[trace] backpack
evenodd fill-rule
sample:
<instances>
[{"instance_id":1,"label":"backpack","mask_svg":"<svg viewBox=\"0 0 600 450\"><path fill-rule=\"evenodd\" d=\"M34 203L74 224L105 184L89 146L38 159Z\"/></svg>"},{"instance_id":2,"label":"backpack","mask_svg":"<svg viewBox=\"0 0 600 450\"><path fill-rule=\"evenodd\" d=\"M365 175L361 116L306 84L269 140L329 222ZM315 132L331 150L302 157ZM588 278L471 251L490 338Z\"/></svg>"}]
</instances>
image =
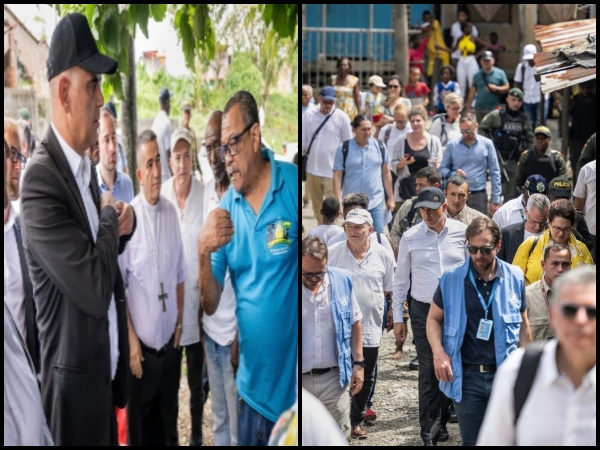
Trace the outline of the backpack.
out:
<instances>
[{"instance_id":1,"label":"backpack","mask_svg":"<svg viewBox=\"0 0 600 450\"><path fill-rule=\"evenodd\" d=\"M447 133L445 128L444 119L447 115L446 113L439 113L441 114L436 114L432 119L432 125L436 120L440 120L442 122L440 140L442 146L446 146L448 140ZM430 128L428 129L431 129L431 125Z\"/></svg>"},{"instance_id":2,"label":"backpack","mask_svg":"<svg viewBox=\"0 0 600 450\"><path fill-rule=\"evenodd\" d=\"M350 140L348 140L343 142L342 148L343 162L343 170L342 177L341 186L343 189L343 184L345 176L345 165L348 154L349 148L349 144ZM384 149L384 145L381 140L377 140L379 149L381 153L382 161L382 165L385 158ZM385 190L385 183L384 186L384 197L387 202L387 193ZM395 182L394 177L392 171L392 187ZM383 176L382 181L383 183Z\"/></svg>"},{"instance_id":3,"label":"backpack","mask_svg":"<svg viewBox=\"0 0 600 450\"><path fill-rule=\"evenodd\" d=\"M526 402L528 396L536 376L539 364L544 348L548 341L536 341L525 348L525 350L518 373L513 390L514 402L514 424L516 425L523 407Z\"/></svg>"}]
</instances>

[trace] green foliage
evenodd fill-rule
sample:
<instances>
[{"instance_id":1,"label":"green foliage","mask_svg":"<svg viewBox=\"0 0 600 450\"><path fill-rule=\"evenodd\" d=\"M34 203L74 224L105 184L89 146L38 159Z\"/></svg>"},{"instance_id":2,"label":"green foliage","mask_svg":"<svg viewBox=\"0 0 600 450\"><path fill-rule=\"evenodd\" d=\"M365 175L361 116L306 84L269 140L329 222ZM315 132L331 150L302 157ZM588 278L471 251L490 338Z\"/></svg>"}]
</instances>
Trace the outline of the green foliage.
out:
<instances>
[{"instance_id":1,"label":"green foliage","mask_svg":"<svg viewBox=\"0 0 600 450\"><path fill-rule=\"evenodd\" d=\"M264 20L267 25L271 25L280 38L292 38L296 32L298 21L298 4L262 4L258 6L262 11Z\"/></svg>"},{"instance_id":2,"label":"green foliage","mask_svg":"<svg viewBox=\"0 0 600 450\"><path fill-rule=\"evenodd\" d=\"M246 53L235 53L233 61L229 68L225 82L225 91L228 98L232 96L236 92L240 90L250 91L260 105L261 103L261 95L262 75L259 69L254 65L250 56Z\"/></svg>"},{"instance_id":3,"label":"green foliage","mask_svg":"<svg viewBox=\"0 0 600 450\"><path fill-rule=\"evenodd\" d=\"M265 117L265 123L263 129L264 138L276 153L282 153L282 147L285 142L298 142L298 96L296 93L288 94L283 94L275 93L270 95L269 100L269 107Z\"/></svg>"}]
</instances>

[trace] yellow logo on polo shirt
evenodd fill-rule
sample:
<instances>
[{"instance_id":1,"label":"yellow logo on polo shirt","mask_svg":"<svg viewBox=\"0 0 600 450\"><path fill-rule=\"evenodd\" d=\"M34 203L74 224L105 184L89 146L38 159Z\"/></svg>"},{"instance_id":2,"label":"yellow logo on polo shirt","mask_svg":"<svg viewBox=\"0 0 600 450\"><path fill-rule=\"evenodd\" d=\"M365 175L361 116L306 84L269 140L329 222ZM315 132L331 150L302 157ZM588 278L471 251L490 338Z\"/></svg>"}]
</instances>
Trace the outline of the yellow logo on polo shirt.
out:
<instances>
[{"instance_id":1,"label":"yellow logo on polo shirt","mask_svg":"<svg viewBox=\"0 0 600 450\"><path fill-rule=\"evenodd\" d=\"M273 254L285 253L291 243L289 236L291 222L280 219L274 223L267 225L267 239L268 247Z\"/></svg>"}]
</instances>

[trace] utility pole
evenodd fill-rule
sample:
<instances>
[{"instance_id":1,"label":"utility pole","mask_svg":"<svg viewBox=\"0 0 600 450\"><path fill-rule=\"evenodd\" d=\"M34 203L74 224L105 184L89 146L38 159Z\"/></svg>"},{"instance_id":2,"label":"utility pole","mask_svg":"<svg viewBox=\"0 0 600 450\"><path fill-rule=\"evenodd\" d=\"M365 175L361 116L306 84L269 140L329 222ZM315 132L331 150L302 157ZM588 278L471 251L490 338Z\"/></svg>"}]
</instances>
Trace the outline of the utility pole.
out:
<instances>
[{"instance_id":1,"label":"utility pole","mask_svg":"<svg viewBox=\"0 0 600 450\"><path fill-rule=\"evenodd\" d=\"M393 4L392 7L395 49L394 53L395 63L395 71L406 84L408 80L408 63L409 59L408 52L408 29L407 4Z\"/></svg>"}]
</instances>

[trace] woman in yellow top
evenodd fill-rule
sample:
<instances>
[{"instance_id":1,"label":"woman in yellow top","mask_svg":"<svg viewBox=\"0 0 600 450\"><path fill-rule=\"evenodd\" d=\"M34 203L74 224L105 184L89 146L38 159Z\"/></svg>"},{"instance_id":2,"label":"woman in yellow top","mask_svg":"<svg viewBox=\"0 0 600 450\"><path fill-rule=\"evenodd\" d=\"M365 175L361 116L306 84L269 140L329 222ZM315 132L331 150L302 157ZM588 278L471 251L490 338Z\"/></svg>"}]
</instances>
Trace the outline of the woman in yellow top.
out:
<instances>
[{"instance_id":1,"label":"woman in yellow top","mask_svg":"<svg viewBox=\"0 0 600 450\"><path fill-rule=\"evenodd\" d=\"M350 73L352 69L351 63L348 58L339 58L337 64L338 75L332 75L331 85L336 89L336 107L346 112L352 121L359 111L360 103L359 87L358 78Z\"/></svg>"},{"instance_id":2,"label":"woman in yellow top","mask_svg":"<svg viewBox=\"0 0 600 450\"><path fill-rule=\"evenodd\" d=\"M514 257L513 264L519 266L525 274L526 285L530 285L541 278L542 273L541 262L545 248L553 243L566 245L570 251L573 269L580 266L593 265L593 260L585 244L577 239L571 234L575 221L576 214L574 206L566 199L559 199L552 203L548 214L549 228L539 237L531 236L520 245ZM535 247L531 249L536 239Z\"/></svg>"},{"instance_id":3,"label":"woman in yellow top","mask_svg":"<svg viewBox=\"0 0 600 450\"><path fill-rule=\"evenodd\" d=\"M453 52L458 48L462 54L458 60L456 68L456 79L459 84L462 95L466 97L472 82L473 77L479 69L477 58L481 52L487 48L488 44L478 37L472 35L472 23L466 22L461 25L461 29L464 34L458 39L455 47L448 51ZM439 47L440 51L443 48Z\"/></svg>"}]
</instances>

